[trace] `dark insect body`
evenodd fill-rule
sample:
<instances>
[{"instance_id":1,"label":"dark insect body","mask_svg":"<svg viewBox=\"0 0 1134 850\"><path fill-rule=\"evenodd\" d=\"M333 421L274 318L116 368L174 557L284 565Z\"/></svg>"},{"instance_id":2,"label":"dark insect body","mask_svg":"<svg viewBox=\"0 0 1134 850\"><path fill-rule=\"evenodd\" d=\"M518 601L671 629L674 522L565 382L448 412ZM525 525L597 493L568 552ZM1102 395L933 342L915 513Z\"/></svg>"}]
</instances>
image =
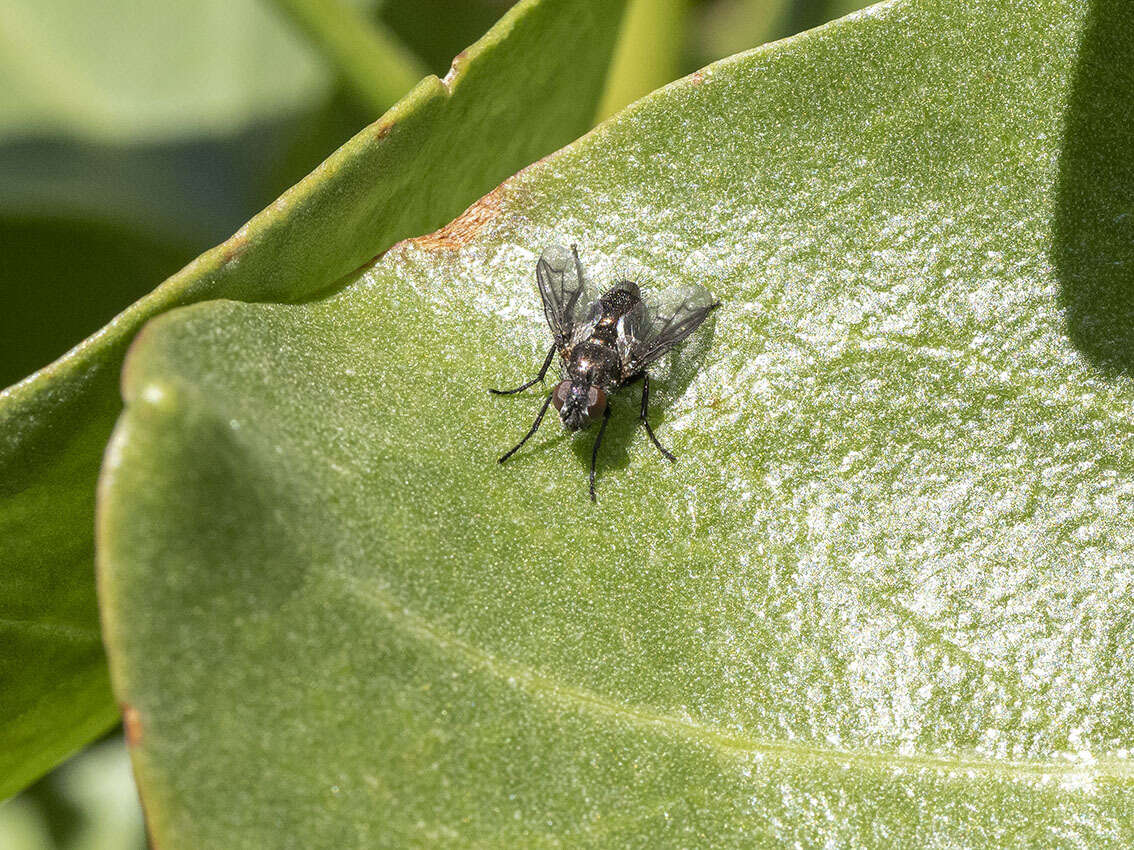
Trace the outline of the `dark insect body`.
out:
<instances>
[{"instance_id":1,"label":"dark insect body","mask_svg":"<svg viewBox=\"0 0 1134 850\"><path fill-rule=\"evenodd\" d=\"M537 265L537 279L546 318L554 341L536 378L512 390L489 390L496 395L515 394L543 380L557 352L561 361L561 380L545 401L528 433L498 461L503 464L536 433L549 407L553 402L565 427L573 432L587 427L594 418L603 417L592 451L589 484L591 501L595 501L595 475L598 452L610 413L608 397L624 386L642 380L642 392L639 418L653 444L671 463L676 458L660 445L648 421L649 376L645 370L694 331L718 304L704 287L695 284L666 290L654 303L645 301L636 283L624 279L599 297L589 298L584 295L586 284L576 246L572 244L570 252L558 246L545 249Z\"/></svg>"}]
</instances>

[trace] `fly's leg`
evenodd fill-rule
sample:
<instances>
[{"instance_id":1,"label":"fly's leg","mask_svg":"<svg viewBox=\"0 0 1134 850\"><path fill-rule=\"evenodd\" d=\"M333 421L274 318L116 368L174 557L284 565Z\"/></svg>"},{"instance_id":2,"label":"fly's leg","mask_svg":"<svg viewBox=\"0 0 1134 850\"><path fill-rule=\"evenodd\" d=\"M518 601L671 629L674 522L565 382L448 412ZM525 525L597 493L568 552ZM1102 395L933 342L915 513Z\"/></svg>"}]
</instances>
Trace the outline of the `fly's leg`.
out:
<instances>
[{"instance_id":1,"label":"fly's leg","mask_svg":"<svg viewBox=\"0 0 1134 850\"><path fill-rule=\"evenodd\" d=\"M648 408L649 386L649 381L648 374L642 373L643 387L641 401L640 420L652 442L663 455L671 462L676 462L675 456L661 446L652 429L648 420L647 412Z\"/></svg>"},{"instance_id":2,"label":"fly's leg","mask_svg":"<svg viewBox=\"0 0 1134 850\"><path fill-rule=\"evenodd\" d=\"M530 381L514 389L507 390L489 389L489 392L496 395L508 395L518 393L526 389L543 380L550 366L557 348L553 345L548 353L544 363L536 377Z\"/></svg>"},{"instance_id":3,"label":"fly's leg","mask_svg":"<svg viewBox=\"0 0 1134 850\"><path fill-rule=\"evenodd\" d=\"M581 285L585 280L583 270L577 249L577 246L574 242L571 246L579 280Z\"/></svg>"},{"instance_id":4,"label":"fly's leg","mask_svg":"<svg viewBox=\"0 0 1134 850\"><path fill-rule=\"evenodd\" d=\"M597 458L599 449L608 420L610 416L610 408L608 404L604 409L603 418L600 428L593 447L589 481L590 498L593 503L597 501L595 490L595 481Z\"/></svg>"},{"instance_id":5,"label":"fly's leg","mask_svg":"<svg viewBox=\"0 0 1134 850\"><path fill-rule=\"evenodd\" d=\"M538 429L555 393L549 394L529 431L516 446L499 458L498 463L502 464L525 444L530 437L533 436Z\"/></svg>"}]
</instances>

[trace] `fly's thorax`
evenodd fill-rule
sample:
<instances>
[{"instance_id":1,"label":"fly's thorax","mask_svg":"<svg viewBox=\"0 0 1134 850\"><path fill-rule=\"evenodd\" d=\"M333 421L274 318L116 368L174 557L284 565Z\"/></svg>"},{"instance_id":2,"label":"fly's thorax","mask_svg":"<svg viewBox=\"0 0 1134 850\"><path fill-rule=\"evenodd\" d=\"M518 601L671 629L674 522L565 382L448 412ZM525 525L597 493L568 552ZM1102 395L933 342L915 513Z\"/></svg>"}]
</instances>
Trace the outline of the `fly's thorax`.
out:
<instances>
[{"instance_id":1,"label":"fly's thorax","mask_svg":"<svg viewBox=\"0 0 1134 850\"><path fill-rule=\"evenodd\" d=\"M633 281L623 280L601 297L600 301L602 305L604 316L611 316L614 320L627 313L642 300L639 288Z\"/></svg>"},{"instance_id":2,"label":"fly's thorax","mask_svg":"<svg viewBox=\"0 0 1134 850\"><path fill-rule=\"evenodd\" d=\"M615 348L595 340L589 340L576 345L573 349L565 371L564 377L574 382L597 385L609 391L617 379L620 369L620 359Z\"/></svg>"}]
</instances>

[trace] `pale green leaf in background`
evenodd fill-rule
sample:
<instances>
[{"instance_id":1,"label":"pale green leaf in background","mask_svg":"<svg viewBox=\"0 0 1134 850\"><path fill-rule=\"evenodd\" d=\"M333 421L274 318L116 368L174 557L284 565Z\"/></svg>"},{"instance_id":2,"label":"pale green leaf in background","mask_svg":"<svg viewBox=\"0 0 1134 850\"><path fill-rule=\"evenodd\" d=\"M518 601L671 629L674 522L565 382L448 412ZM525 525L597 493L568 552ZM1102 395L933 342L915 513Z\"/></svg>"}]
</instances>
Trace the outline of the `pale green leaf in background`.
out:
<instances>
[{"instance_id":1,"label":"pale green leaf in background","mask_svg":"<svg viewBox=\"0 0 1134 850\"><path fill-rule=\"evenodd\" d=\"M711 57L725 56L814 27L868 5L864 0L713 0L698 5L694 11L693 47L697 53Z\"/></svg>"},{"instance_id":2,"label":"pale green leaf in background","mask_svg":"<svg viewBox=\"0 0 1134 850\"><path fill-rule=\"evenodd\" d=\"M598 110L599 119L607 118L642 96L674 80L681 75L684 57L688 0L630 0L604 94ZM753 40L746 47L761 43Z\"/></svg>"},{"instance_id":3,"label":"pale green leaf in background","mask_svg":"<svg viewBox=\"0 0 1134 850\"><path fill-rule=\"evenodd\" d=\"M1134 33L1121 0L895 0L799 37L718 63L643 100L568 148L521 173L438 234L401 243L326 297L295 305L205 303L158 318L134 348L123 377L127 406L110 446L100 488L100 595L116 693L127 707L136 773L156 842L166 848L290 843L296 846L748 847L753 846L1125 847L1134 842L1134 583L1131 270L1134 266ZM598 505L585 498L591 432L573 440L553 422L505 468L494 462L528 427L542 396L491 399L484 390L532 375L548 342L532 274L541 247L575 241L597 282L627 273L649 288L692 280L710 285L724 306L657 387L655 425L680 462L665 464L635 424L637 393L619 394L601 459Z\"/></svg>"},{"instance_id":4,"label":"pale green leaf in background","mask_svg":"<svg viewBox=\"0 0 1134 850\"><path fill-rule=\"evenodd\" d=\"M147 846L143 818L134 786L128 753L117 737L90 746L31 787L27 792L0 804L0 846L7 850L46 850L50 848L66 848L70 850L144 850Z\"/></svg>"},{"instance_id":5,"label":"pale green leaf in background","mask_svg":"<svg viewBox=\"0 0 1134 850\"><path fill-rule=\"evenodd\" d=\"M209 0L187 4L172 0L108 5L104 3L77 4L68 0L0 0L0 76L5 80L5 97L0 100L0 135L56 130L92 140L140 141L183 134L189 121L195 131L225 132L248 122L252 111L262 119L313 103L332 85L332 77L287 25L264 4ZM158 39L168 48L159 56L150 47Z\"/></svg>"},{"instance_id":6,"label":"pale green leaf in background","mask_svg":"<svg viewBox=\"0 0 1134 850\"><path fill-rule=\"evenodd\" d=\"M355 9L345 0L273 0L278 8L287 14L330 59L359 101L372 109L375 117L386 110L428 72L423 62L382 21L373 21L365 11Z\"/></svg>"}]
</instances>

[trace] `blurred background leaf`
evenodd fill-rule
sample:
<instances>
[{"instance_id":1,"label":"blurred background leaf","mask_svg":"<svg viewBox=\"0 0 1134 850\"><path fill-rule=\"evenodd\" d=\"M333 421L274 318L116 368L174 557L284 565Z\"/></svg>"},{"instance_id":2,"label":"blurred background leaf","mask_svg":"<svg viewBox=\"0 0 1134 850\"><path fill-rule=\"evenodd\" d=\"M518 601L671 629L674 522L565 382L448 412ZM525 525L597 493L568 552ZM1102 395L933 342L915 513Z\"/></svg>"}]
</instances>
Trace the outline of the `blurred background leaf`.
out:
<instances>
[{"instance_id":1,"label":"blurred background leaf","mask_svg":"<svg viewBox=\"0 0 1134 850\"><path fill-rule=\"evenodd\" d=\"M0 805L0 846L6 850L39 850L43 848L66 848L70 850L141 850L147 846L142 814L134 786L128 752L120 735L115 735L93 745L36 783L19 796Z\"/></svg>"},{"instance_id":2,"label":"blurred background leaf","mask_svg":"<svg viewBox=\"0 0 1134 850\"><path fill-rule=\"evenodd\" d=\"M86 4L66 0L3 0L0 4L4 46L0 60L7 96L0 110L0 131L9 136L31 132L110 142L157 141L189 135L223 135L248 124L310 106L331 87L332 76L308 47L269 8L259 3L210 0L187 4L172 0Z\"/></svg>"},{"instance_id":3,"label":"blurred background leaf","mask_svg":"<svg viewBox=\"0 0 1134 850\"><path fill-rule=\"evenodd\" d=\"M597 117L601 120L614 114L633 101L690 71L685 46L688 0L631 0L624 20L618 48L611 67L606 89Z\"/></svg>"}]
</instances>

